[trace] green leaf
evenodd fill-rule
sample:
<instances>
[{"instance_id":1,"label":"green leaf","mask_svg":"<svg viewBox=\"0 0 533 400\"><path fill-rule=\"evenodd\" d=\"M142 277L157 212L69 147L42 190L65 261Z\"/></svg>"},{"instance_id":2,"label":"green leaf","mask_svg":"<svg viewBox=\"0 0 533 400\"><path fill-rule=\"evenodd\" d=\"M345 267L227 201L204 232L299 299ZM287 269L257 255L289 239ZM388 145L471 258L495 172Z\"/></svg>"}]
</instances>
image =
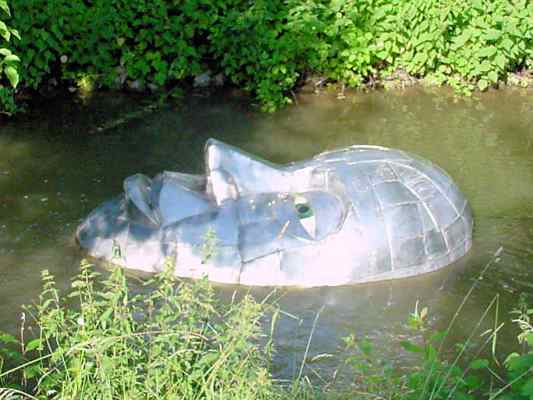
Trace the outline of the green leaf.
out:
<instances>
[{"instance_id":1,"label":"green leaf","mask_svg":"<svg viewBox=\"0 0 533 400\"><path fill-rule=\"evenodd\" d=\"M506 365L509 369L509 366L513 359L517 358L515 357L520 357L520 355L518 353L514 352L508 355L504 361L504 365Z\"/></svg>"},{"instance_id":2,"label":"green leaf","mask_svg":"<svg viewBox=\"0 0 533 400\"><path fill-rule=\"evenodd\" d=\"M4 68L4 71L11 84L13 88L16 88L19 82L19 75L16 69L12 66L9 65Z\"/></svg>"},{"instance_id":3,"label":"green leaf","mask_svg":"<svg viewBox=\"0 0 533 400\"><path fill-rule=\"evenodd\" d=\"M497 53L497 49L493 46L488 46L490 47L485 47L480 49L478 53L479 56L482 57L490 57Z\"/></svg>"},{"instance_id":4,"label":"green leaf","mask_svg":"<svg viewBox=\"0 0 533 400\"><path fill-rule=\"evenodd\" d=\"M6 48L0 48L0 55L7 56L8 56L12 54L10 50Z\"/></svg>"},{"instance_id":5,"label":"green leaf","mask_svg":"<svg viewBox=\"0 0 533 400\"><path fill-rule=\"evenodd\" d=\"M464 378L464 379L466 386L471 389L479 389L481 383L480 378L474 375L469 375Z\"/></svg>"},{"instance_id":6,"label":"green leaf","mask_svg":"<svg viewBox=\"0 0 533 400\"><path fill-rule=\"evenodd\" d=\"M512 46L513 46L513 41L508 38L504 38L501 43L502 47L508 51L510 51Z\"/></svg>"},{"instance_id":7,"label":"green leaf","mask_svg":"<svg viewBox=\"0 0 533 400\"><path fill-rule=\"evenodd\" d=\"M102 323L105 323L110 321L110 318L113 312L113 310L112 308L108 308L107 310L102 313L99 319Z\"/></svg>"},{"instance_id":8,"label":"green leaf","mask_svg":"<svg viewBox=\"0 0 533 400\"><path fill-rule=\"evenodd\" d=\"M479 80L477 85L478 85L479 90L483 91L487 89L489 85L489 83L486 79L483 79Z\"/></svg>"},{"instance_id":9,"label":"green leaf","mask_svg":"<svg viewBox=\"0 0 533 400\"><path fill-rule=\"evenodd\" d=\"M10 13L10 10L6 0L0 0L0 9L3 10L8 16L12 15Z\"/></svg>"},{"instance_id":10,"label":"green leaf","mask_svg":"<svg viewBox=\"0 0 533 400\"><path fill-rule=\"evenodd\" d=\"M410 352L419 353L423 352L423 350L421 347L414 344L408 341L403 341L399 343L406 351Z\"/></svg>"},{"instance_id":11,"label":"green leaf","mask_svg":"<svg viewBox=\"0 0 533 400\"><path fill-rule=\"evenodd\" d=\"M533 364L533 353L528 353L530 354L518 355L511 357L511 355L506 359L507 367L510 371L518 371L522 370L527 369ZM515 354L517 353L512 353Z\"/></svg>"},{"instance_id":12,"label":"green leaf","mask_svg":"<svg viewBox=\"0 0 533 400\"><path fill-rule=\"evenodd\" d=\"M0 37L1 35L4 39L5 40L9 42L11 35L11 33L4 22L2 21L0 21Z\"/></svg>"},{"instance_id":13,"label":"green leaf","mask_svg":"<svg viewBox=\"0 0 533 400\"><path fill-rule=\"evenodd\" d=\"M494 63L502 70L504 70L506 63L506 58L501 54L497 54L495 58L494 59Z\"/></svg>"},{"instance_id":14,"label":"green leaf","mask_svg":"<svg viewBox=\"0 0 533 400\"><path fill-rule=\"evenodd\" d=\"M498 81L498 74L495 70L491 71L487 74L487 78L492 82L495 83Z\"/></svg>"},{"instance_id":15,"label":"green leaf","mask_svg":"<svg viewBox=\"0 0 533 400\"><path fill-rule=\"evenodd\" d=\"M468 31L464 31L458 36L454 38L451 48L454 50L464 46L464 45L470 38L470 32Z\"/></svg>"},{"instance_id":16,"label":"green leaf","mask_svg":"<svg viewBox=\"0 0 533 400\"><path fill-rule=\"evenodd\" d=\"M13 54L12 54L5 56L4 61L7 62L20 62L20 58L17 56Z\"/></svg>"},{"instance_id":17,"label":"green leaf","mask_svg":"<svg viewBox=\"0 0 533 400\"><path fill-rule=\"evenodd\" d=\"M432 343L439 342L448 336L446 335L449 334L445 331L440 331L442 332L437 332L431 335L429 339L430 342Z\"/></svg>"},{"instance_id":18,"label":"green leaf","mask_svg":"<svg viewBox=\"0 0 533 400\"><path fill-rule=\"evenodd\" d=\"M531 332L526 335L526 341L530 347L533 347L533 332Z\"/></svg>"},{"instance_id":19,"label":"green leaf","mask_svg":"<svg viewBox=\"0 0 533 400\"><path fill-rule=\"evenodd\" d=\"M32 365L25 368L24 369L25 378L30 379L40 376L41 373L42 375L42 371L39 365Z\"/></svg>"},{"instance_id":20,"label":"green leaf","mask_svg":"<svg viewBox=\"0 0 533 400\"><path fill-rule=\"evenodd\" d=\"M25 346L25 350L27 351L31 351L37 349L42 349L42 340L38 338L31 341Z\"/></svg>"},{"instance_id":21,"label":"green leaf","mask_svg":"<svg viewBox=\"0 0 533 400\"><path fill-rule=\"evenodd\" d=\"M416 66L420 65L424 65L427 61L428 57L428 54L424 52L417 52L415 56L412 61Z\"/></svg>"},{"instance_id":22,"label":"green leaf","mask_svg":"<svg viewBox=\"0 0 533 400\"><path fill-rule=\"evenodd\" d=\"M14 29L10 29L11 34L19 40L21 40L20 34L19 34L18 30Z\"/></svg>"},{"instance_id":23,"label":"green leaf","mask_svg":"<svg viewBox=\"0 0 533 400\"><path fill-rule=\"evenodd\" d=\"M502 34L502 32L498 30L494 29L489 29L486 34L485 37L486 40L489 40L494 41L500 38Z\"/></svg>"},{"instance_id":24,"label":"green leaf","mask_svg":"<svg viewBox=\"0 0 533 400\"><path fill-rule=\"evenodd\" d=\"M470 363L469 368L474 370L485 369L489 366L489 364L488 360L484 359L476 359Z\"/></svg>"},{"instance_id":25,"label":"green leaf","mask_svg":"<svg viewBox=\"0 0 533 400\"><path fill-rule=\"evenodd\" d=\"M487 61L483 61L478 67L478 70L483 73L489 72L492 68L491 63Z\"/></svg>"},{"instance_id":26,"label":"green leaf","mask_svg":"<svg viewBox=\"0 0 533 400\"><path fill-rule=\"evenodd\" d=\"M18 341L14 336L0 332L0 343L1 343L10 344L8 343L14 344L18 344Z\"/></svg>"},{"instance_id":27,"label":"green leaf","mask_svg":"<svg viewBox=\"0 0 533 400\"><path fill-rule=\"evenodd\" d=\"M530 399L533 398L533 378L531 378L526 381L526 383L522 386L521 390L521 394L526 395L524 396L529 396Z\"/></svg>"}]
</instances>

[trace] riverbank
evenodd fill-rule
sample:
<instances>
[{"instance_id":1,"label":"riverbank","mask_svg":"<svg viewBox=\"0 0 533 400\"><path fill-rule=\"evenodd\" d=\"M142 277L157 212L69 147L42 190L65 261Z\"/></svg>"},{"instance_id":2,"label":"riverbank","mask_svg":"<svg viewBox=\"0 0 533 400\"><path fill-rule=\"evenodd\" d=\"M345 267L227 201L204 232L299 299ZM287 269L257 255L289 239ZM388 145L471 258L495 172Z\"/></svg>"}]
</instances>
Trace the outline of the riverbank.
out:
<instances>
[{"instance_id":1,"label":"riverbank","mask_svg":"<svg viewBox=\"0 0 533 400\"><path fill-rule=\"evenodd\" d=\"M395 2L367 0L358 2L280 0L251 2L236 0L219 2L195 1L180 4L167 0L158 0L151 8L141 2L57 0L52 4L39 0L10 0L11 14L4 13L2 20L18 31L7 30L3 37L6 50L2 53L5 63L0 101L3 112L13 113L18 93L43 92L56 85L83 91L97 87L135 90L166 91L182 82L197 86L230 84L249 92L266 111L272 111L294 101L294 91L312 76L320 76L319 83L332 82L348 88L402 85L420 79L434 85L450 85L457 93L465 95L504 84L530 85L533 66L533 5L525 0L475 0L464 2L424 0ZM8 89L9 84L18 89Z\"/></svg>"}]
</instances>

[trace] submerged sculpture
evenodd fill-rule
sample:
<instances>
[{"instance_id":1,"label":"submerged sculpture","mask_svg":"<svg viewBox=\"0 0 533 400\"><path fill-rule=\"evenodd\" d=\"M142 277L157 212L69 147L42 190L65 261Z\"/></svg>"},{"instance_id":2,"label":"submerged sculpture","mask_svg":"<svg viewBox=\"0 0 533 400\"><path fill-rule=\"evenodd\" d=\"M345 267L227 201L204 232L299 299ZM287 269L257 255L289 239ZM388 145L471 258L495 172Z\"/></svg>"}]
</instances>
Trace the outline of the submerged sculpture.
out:
<instances>
[{"instance_id":1,"label":"submerged sculpture","mask_svg":"<svg viewBox=\"0 0 533 400\"><path fill-rule=\"evenodd\" d=\"M176 276L198 278L206 274L211 281L252 285L284 285L307 286L339 285L407 277L439 269L462 257L470 249L473 223L469 203L447 174L429 162L402 151L373 146L357 146L320 154L309 160L279 166L253 157L232 146L210 139L205 146L205 177L165 171L152 179L140 174L129 177L124 181L124 194L96 208L79 227L76 234L79 244L91 255L129 268L153 272L160 271L168 258L174 263Z\"/></svg>"}]
</instances>

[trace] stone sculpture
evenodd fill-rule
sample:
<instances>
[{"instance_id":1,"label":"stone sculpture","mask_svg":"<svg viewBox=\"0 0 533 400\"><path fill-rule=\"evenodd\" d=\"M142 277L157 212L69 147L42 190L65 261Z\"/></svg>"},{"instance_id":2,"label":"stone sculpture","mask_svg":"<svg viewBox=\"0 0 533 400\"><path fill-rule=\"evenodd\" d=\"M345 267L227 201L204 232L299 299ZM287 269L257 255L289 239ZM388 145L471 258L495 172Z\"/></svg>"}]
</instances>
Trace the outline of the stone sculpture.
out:
<instances>
[{"instance_id":1,"label":"stone sculpture","mask_svg":"<svg viewBox=\"0 0 533 400\"><path fill-rule=\"evenodd\" d=\"M210 281L251 285L330 286L400 278L426 273L444 267L465 255L471 246L473 222L468 202L448 175L430 162L402 151L374 146L356 146L320 154L309 160L279 166L252 156L231 146L210 138L205 147L205 176L164 172L151 179L139 173L129 177L124 181L124 193L94 210L78 228L76 236L79 243L90 255L129 268L152 272L160 271L166 261L174 263L176 276L195 278L206 275Z\"/></svg>"}]
</instances>

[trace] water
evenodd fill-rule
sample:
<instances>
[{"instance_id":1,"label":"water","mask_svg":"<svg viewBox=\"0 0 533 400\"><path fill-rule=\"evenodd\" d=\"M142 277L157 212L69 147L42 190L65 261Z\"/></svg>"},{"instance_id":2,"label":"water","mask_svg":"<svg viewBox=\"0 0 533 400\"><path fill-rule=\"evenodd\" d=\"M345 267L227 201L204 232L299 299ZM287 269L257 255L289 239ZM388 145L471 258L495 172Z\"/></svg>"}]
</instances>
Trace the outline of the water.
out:
<instances>
[{"instance_id":1,"label":"water","mask_svg":"<svg viewBox=\"0 0 533 400\"><path fill-rule=\"evenodd\" d=\"M446 89L435 90L416 88L403 91L357 93L338 101L333 94L303 94L296 105L274 114L263 114L253 111L245 99L224 94L208 97L195 97L154 109L149 98L101 94L83 102L56 99L17 121L0 127L0 329L15 333L22 305L36 301L40 288L40 271L47 268L56 276L61 288L67 288L71 276L77 272L81 255L73 240L75 227L96 205L122 191L123 178L138 172L153 175L164 169L193 173L202 173L203 144L207 138L214 137L279 163L303 159L322 151L354 144L369 144L400 148L430 159L448 172L470 200L475 218L474 245L468 256L455 265L434 274L405 280L347 287L279 290L275 294L282 308L298 318L282 317L276 332L276 354L273 368L276 376L286 378L297 375L316 315L320 312L307 359L325 353L334 355L309 364L304 373L312 375L315 368L326 381L338 365L343 336L353 332L373 338L381 347L383 356L403 358L397 342L407 335L405 321L417 302L429 307L431 324L437 328L445 327L478 275L499 247L503 247L500 261L491 266L463 309L453 330L455 339L463 339L471 333L486 307L496 294L500 294L500 320L509 321L508 311L516 304L520 292L533 297L533 98L531 90L508 89L486 93L474 99L457 99ZM516 330L508 323L499 341L501 349L514 348ZM221 298L229 298L236 287L219 286ZM269 294L271 289L252 289L252 293L259 299ZM478 332L494 324L494 313L490 313Z\"/></svg>"}]
</instances>

